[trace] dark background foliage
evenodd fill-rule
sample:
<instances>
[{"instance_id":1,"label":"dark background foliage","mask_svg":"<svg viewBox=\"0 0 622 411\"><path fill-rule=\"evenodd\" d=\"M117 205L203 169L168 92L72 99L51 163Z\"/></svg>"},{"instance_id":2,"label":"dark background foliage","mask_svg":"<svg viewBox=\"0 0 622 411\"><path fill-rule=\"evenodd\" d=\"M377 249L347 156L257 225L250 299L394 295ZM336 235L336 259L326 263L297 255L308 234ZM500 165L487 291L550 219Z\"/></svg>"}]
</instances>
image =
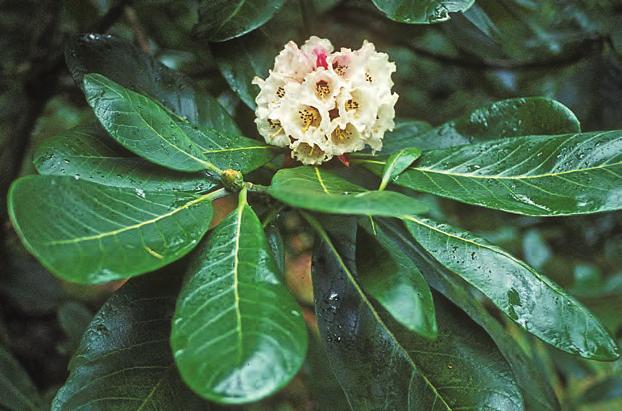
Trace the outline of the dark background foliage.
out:
<instances>
[{"instance_id":1,"label":"dark background foliage","mask_svg":"<svg viewBox=\"0 0 622 411\"><path fill-rule=\"evenodd\" d=\"M209 44L195 27L201 2L177 0L0 0L0 348L0 364L9 352L25 370L40 393L42 407L67 377L67 363L93 314L119 284L89 287L60 282L44 270L21 246L6 217L6 194L10 183L18 176L34 173L31 163L32 149L39 142L90 117L88 107L65 66L64 45L69 36L83 32L108 32L129 40L170 67L184 72L214 97L233 115L246 136L256 137L251 106L255 90L239 90L241 99L230 89L242 87L230 73L243 76L249 68L230 64L233 52L247 51L250 66L267 68L280 47L290 39L302 41L311 34L330 38L335 46L357 48L367 38L396 61L395 90L401 95L397 105L397 118L421 120L436 125L493 101L512 97L545 96L559 100L575 112L584 131L622 129L622 1L616 0L479 0L466 14L453 14L450 21L432 25L405 25L389 20L368 1L290 0L266 26L229 42ZM620 342L622 333L622 214L618 212L566 219L514 216L430 197L435 216L474 232L507 249L559 283L596 313ZM508 329L545 371L566 409L605 410L622 408L622 362L598 363L578 359L548 347L508 325ZM299 377L275 397L245 409L277 410L336 409L344 402L335 383L331 381L317 347L311 345L309 360ZM288 282L300 301L310 303L310 239L293 215L285 219L289 247L287 261Z\"/></svg>"}]
</instances>

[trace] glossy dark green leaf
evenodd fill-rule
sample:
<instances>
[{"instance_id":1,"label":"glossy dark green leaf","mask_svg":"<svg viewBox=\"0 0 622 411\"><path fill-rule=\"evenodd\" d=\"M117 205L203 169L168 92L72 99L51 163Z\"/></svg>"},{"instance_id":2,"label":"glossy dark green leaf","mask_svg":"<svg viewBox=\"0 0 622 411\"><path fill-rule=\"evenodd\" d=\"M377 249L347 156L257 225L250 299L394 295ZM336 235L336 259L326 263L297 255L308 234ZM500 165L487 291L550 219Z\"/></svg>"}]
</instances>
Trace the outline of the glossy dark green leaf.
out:
<instances>
[{"instance_id":1,"label":"glossy dark green leaf","mask_svg":"<svg viewBox=\"0 0 622 411\"><path fill-rule=\"evenodd\" d=\"M33 162L38 172L43 175L52 175L77 177L81 179L109 186L133 188L149 191L206 191L217 185L207 173L188 174L165 169L134 155L112 140L99 125L83 125L62 132L54 137L46 139L37 147L33 156Z\"/></svg>"},{"instance_id":2,"label":"glossy dark green leaf","mask_svg":"<svg viewBox=\"0 0 622 411\"><path fill-rule=\"evenodd\" d=\"M418 243L423 247L440 263L487 296L494 304L518 325L547 343L566 352L590 359L605 360L616 360L619 356L617 345L607 331L587 309L557 285L505 251L465 231L430 220L412 216L405 218L406 227Z\"/></svg>"},{"instance_id":3,"label":"glossy dark green leaf","mask_svg":"<svg viewBox=\"0 0 622 411\"><path fill-rule=\"evenodd\" d=\"M408 146L404 143L400 147L415 146L424 150L444 148L460 145L483 142L506 137L513 137L531 135L555 135L567 133L577 133L581 131L579 121L569 109L557 101L541 97L528 97L503 100L477 109L457 119L422 133L412 135ZM387 152L383 148L383 154Z\"/></svg>"},{"instance_id":4,"label":"glossy dark green leaf","mask_svg":"<svg viewBox=\"0 0 622 411\"><path fill-rule=\"evenodd\" d=\"M269 161L274 155L272 147L246 137L225 135L214 129L194 126L174 114L152 99L127 89L99 74L89 74L84 77L84 91L88 101L102 125L114 139L133 152L157 164L179 171L195 171L208 170L217 174L226 169L235 169L244 173L254 170Z\"/></svg>"},{"instance_id":5,"label":"glossy dark green leaf","mask_svg":"<svg viewBox=\"0 0 622 411\"><path fill-rule=\"evenodd\" d=\"M399 22L411 24L428 24L441 22L450 19L450 13L463 12L470 8L473 4L475 0L372 0L376 7L384 13L389 18Z\"/></svg>"},{"instance_id":6,"label":"glossy dark green leaf","mask_svg":"<svg viewBox=\"0 0 622 411\"><path fill-rule=\"evenodd\" d=\"M401 119L397 118L395 121L395 126L392 131L385 133L381 154L386 155L392 154L405 148L416 146L417 144L413 139L418 135L422 134L432 129L432 127L429 123L417 120L407 119Z\"/></svg>"},{"instance_id":7,"label":"glossy dark green leaf","mask_svg":"<svg viewBox=\"0 0 622 411\"><path fill-rule=\"evenodd\" d=\"M241 191L238 208L224 219L214 231L203 249L197 253L189 270L189 277L179 296L171 338L176 363L184 380L196 393L212 401L228 404L256 401L278 391L293 378L304 361L307 345L307 333L300 309L282 282L259 220L246 201L246 191Z\"/></svg>"},{"instance_id":8,"label":"glossy dark green leaf","mask_svg":"<svg viewBox=\"0 0 622 411\"><path fill-rule=\"evenodd\" d=\"M135 276L164 266L180 258L192 249L208 229L212 215L211 194L202 195L178 192L149 192L137 189L109 187L69 177L47 176L28 176L17 180L11 187L9 194L9 211L12 223L27 249L50 271L67 280L84 283L98 283Z\"/></svg>"},{"instance_id":9,"label":"glossy dark green leaf","mask_svg":"<svg viewBox=\"0 0 622 411\"><path fill-rule=\"evenodd\" d=\"M0 409L6 409L9 411L37 411L41 409L42 401L36 388L27 373L17 361L4 347L0 345Z\"/></svg>"},{"instance_id":10,"label":"glossy dark green leaf","mask_svg":"<svg viewBox=\"0 0 622 411\"><path fill-rule=\"evenodd\" d=\"M424 152L418 163L398 176L394 183L416 190L427 192L467 203L514 213L537 216L575 215L622 209L622 190L620 184L622 176L622 131L610 131L551 136L528 136ZM364 160L375 174L382 175L384 161Z\"/></svg>"},{"instance_id":11,"label":"glossy dark green leaf","mask_svg":"<svg viewBox=\"0 0 622 411\"><path fill-rule=\"evenodd\" d=\"M240 38L224 43L211 44L210 48L220 71L230 87L248 107L254 110L256 106L255 99L260 89L251 83L254 77L267 78L268 70L274 65L274 59L280 50L273 44L273 40L264 27Z\"/></svg>"},{"instance_id":12,"label":"glossy dark green leaf","mask_svg":"<svg viewBox=\"0 0 622 411\"><path fill-rule=\"evenodd\" d=\"M88 73L99 73L126 87L152 97L176 114L187 119L190 123L216 129L225 134L236 135L241 132L227 111L211 96L197 90L190 79L180 73L170 69L129 42L111 35L93 34L85 34L72 39L66 44L65 55L67 65L77 85L82 89L84 76Z\"/></svg>"},{"instance_id":13,"label":"glossy dark green leaf","mask_svg":"<svg viewBox=\"0 0 622 411\"><path fill-rule=\"evenodd\" d=\"M385 321L363 291L357 278L354 256L356 222L329 221L331 228L330 234L326 233L317 222L313 223L320 234L321 240L314 254L313 278L318 322L332 369L354 410L449 410L465 408L509 410L522 410L522 399L512 378L510 370L489 340L474 326L463 319L456 321L443 309L438 341L431 343L395 328Z\"/></svg>"},{"instance_id":14,"label":"glossy dark green leaf","mask_svg":"<svg viewBox=\"0 0 622 411\"><path fill-rule=\"evenodd\" d=\"M365 291L377 301L396 320L408 329L428 338L436 338L438 333L433 300L429 287L418 268L407 256L390 248L385 248L372 237L361 230L358 234L357 253L357 264L361 283Z\"/></svg>"},{"instance_id":15,"label":"glossy dark green leaf","mask_svg":"<svg viewBox=\"0 0 622 411\"><path fill-rule=\"evenodd\" d=\"M403 330L397 332L398 339L404 341L404 345L415 359L421 373L429 375L431 381L435 382L438 390L450 400L450 406L453 410L465 408L507 410L524 410L524 405L522 396L509 366L489 336L463 313L439 294L435 292L434 297L439 326L438 336L434 342L412 337Z\"/></svg>"},{"instance_id":16,"label":"glossy dark green leaf","mask_svg":"<svg viewBox=\"0 0 622 411\"><path fill-rule=\"evenodd\" d=\"M386 160L380 185L379 190L384 190L388 184L414 163L421 155L421 149L414 147L405 148L390 155L388 159Z\"/></svg>"},{"instance_id":17,"label":"glossy dark green leaf","mask_svg":"<svg viewBox=\"0 0 622 411\"><path fill-rule=\"evenodd\" d=\"M322 345L321 336L314 334L310 334L307 361L301 372L306 384L313 399L317 410L346 411L351 411L345 395L331 370L328 358Z\"/></svg>"},{"instance_id":18,"label":"glossy dark green leaf","mask_svg":"<svg viewBox=\"0 0 622 411\"><path fill-rule=\"evenodd\" d=\"M470 285L440 264L420 245L416 243L400 221L381 218L375 218L373 228L369 223L368 219L361 219L363 226L367 232L373 235L386 249L392 249L409 257L419 268L429 284L459 307L489 334L511 367L517 382L520 387L528 409L557 411L561 409L559 403L553 390L542 370L523 350L491 313L479 302Z\"/></svg>"},{"instance_id":19,"label":"glossy dark green leaf","mask_svg":"<svg viewBox=\"0 0 622 411\"><path fill-rule=\"evenodd\" d=\"M112 410L154 410L181 411L210 410L209 405L192 394L180 379L168 344L171 320L180 277L171 272L153 274L128 282L107 301L92 320L69 366L70 374L68 379L58 392L52 404L52 411L72 411L81 409L97 411Z\"/></svg>"},{"instance_id":20,"label":"glossy dark green leaf","mask_svg":"<svg viewBox=\"0 0 622 411\"><path fill-rule=\"evenodd\" d=\"M399 216L423 212L428 209L423 203L400 193L389 191L370 191L348 181L334 173L319 167L304 166L295 168L279 170L273 178L272 183L268 190L269 194L278 200L292 206L333 214Z\"/></svg>"},{"instance_id":21,"label":"glossy dark green leaf","mask_svg":"<svg viewBox=\"0 0 622 411\"><path fill-rule=\"evenodd\" d=\"M192 31L201 37L211 41L226 41L242 35L261 26L269 20L284 4L286 0L202 0L199 10L199 19L198 23Z\"/></svg>"}]
</instances>

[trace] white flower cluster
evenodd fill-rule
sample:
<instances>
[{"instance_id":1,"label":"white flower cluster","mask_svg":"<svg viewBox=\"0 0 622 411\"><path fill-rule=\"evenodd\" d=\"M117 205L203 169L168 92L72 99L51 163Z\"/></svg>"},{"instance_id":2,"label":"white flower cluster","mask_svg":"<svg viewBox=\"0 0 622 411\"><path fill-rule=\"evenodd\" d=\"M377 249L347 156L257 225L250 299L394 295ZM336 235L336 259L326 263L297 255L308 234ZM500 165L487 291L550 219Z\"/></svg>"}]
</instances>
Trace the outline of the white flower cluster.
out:
<instances>
[{"instance_id":1,"label":"white flower cluster","mask_svg":"<svg viewBox=\"0 0 622 411\"><path fill-rule=\"evenodd\" d=\"M282 147L290 146L293 157L305 164L320 164L332 158L363 149L367 143L374 151L381 149L384 133L394 127L394 108L398 95L390 92L393 85L391 75L396 69L395 63L389 61L387 54L377 52L373 43L365 41L360 49L354 51L345 48L333 53L333 47L329 40L311 36L300 49L295 42L290 41L275 59L274 67L265 80L255 77L253 83L261 88L256 100L256 122L259 132L269 144Z\"/></svg>"}]
</instances>

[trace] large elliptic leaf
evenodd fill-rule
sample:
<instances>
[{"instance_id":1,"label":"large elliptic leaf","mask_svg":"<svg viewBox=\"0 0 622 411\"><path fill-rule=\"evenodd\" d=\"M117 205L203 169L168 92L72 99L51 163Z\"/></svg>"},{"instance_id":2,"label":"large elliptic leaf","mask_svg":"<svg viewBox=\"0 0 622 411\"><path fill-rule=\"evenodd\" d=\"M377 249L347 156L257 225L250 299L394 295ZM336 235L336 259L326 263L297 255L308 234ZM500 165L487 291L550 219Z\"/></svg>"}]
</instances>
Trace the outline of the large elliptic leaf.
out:
<instances>
[{"instance_id":1,"label":"large elliptic leaf","mask_svg":"<svg viewBox=\"0 0 622 411\"><path fill-rule=\"evenodd\" d=\"M543 216L586 214L621 209L622 202L622 131L610 131L552 136L528 136L425 152L415 165L398 176L394 183L416 190L428 192L463 202L524 215ZM363 160L376 175L382 175L384 161Z\"/></svg>"},{"instance_id":2,"label":"large elliptic leaf","mask_svg":"<svg viewBox=\"0 0 622 411\"><path fill-rule=\"evenodd\" d=\"M42 401L36 388L27 373L17 361L4 347L0 345L0 409L11 411L37 411L41 409Z\"/></svg>"},{"instance_id":3,"label":"large elliptic leaf","mask_svg":"<svg viewBox=\"0 0 622 411\"><path fill-rule=\"evenodd\" d=\"M195 396L184 384L179 377L168 342L176 294L179 289L179 277L173 272L165 272L134 279L126 284L107 301L93 319L85 333L80 344L69 365L70 373L69 378L57 393L52 405L52 411L90 410L94 411L115 410L156 410L179 411L210 410L209 404Z\"/></svg>"},{"instance_id":4,"label":"large elliptic leaf","mask_svg":"<svg viewBox=\"0 0 622 411\"><path fill-rule=\"evenodd\" d=\"M83 125L62 132L54 137L46 139L37 147L33 156L33 162L38 172L43 175L50 175L69 176L109 186L133 188L149 191L207 191L216 185L207 173L188 174L165 169L134 155L112 140L99 125Z\"/></svg>"},{"instance_id":5,"label":"large elliptic leaf","mask_svg":"<svg viewBox=\"0 0 622 411\"><path fill-rule=\"evenodd\" d=\"M360 277L360 281L365 291L377 301L400 323L408 329L428 338L435 338L437 334L437 325L435 315L434 305L429 287L416 265L405 255L390 248L385 248L372 237L361 230L358 234L357 253L357 261Z\"/></svg>"},{"instance_id":6,"label":"large elliptic leaf","mask_svg":"<svg viewBox=\"0 0 622 411\"><path fill-rule=\"evenodd\" d=\"M194 126L180 118L152 99L125 88L100 74L86 74L84 78L84 91L88 101L102 125L113 138L133 152L157 164L179 171L196 171L207 170L218 174L224 169L235 169L244 173L254 170L269 161L274 155L272 147L246 137L225 135L214 129Z\"/></svg>"},{"instance_id":7,"label":"large elliptic leaf","mask_svg":"<svg viewBox=\"0 0 622 411\"><path fill-rule=\"evenodd\" d=\"M211 41L225 41L242 35L266 23L283 5L286 0L202 0L199 10L199 20L197 25L193 28L193 32L201 37Z\"/></svg>"},{"instance_id":8,"label":"large elliptic leaf","mask_svg":"<svg viewBox=\"0 0 622 411\"><path fill-rule=\"evenodd\" d=\"M372 0L376 7L384 13L389 18L395 21L412 24L428 24L441 22L450 19L449 13L459 12L463 12L473 5L474 0Z\"/></svg>"},{"instance_id":9,"label":"large elliptic leaf","mask_svg":"<svg viewBox=\"0 0 622 411\"><path fill-rule=\"evenodd\" d=\"M368 233L372 234L386 249L393 249L397 253L401 253L411 259L421 271L429 284L459 307L489 334L511 367L517 382L521 389L527 408L531 410L542 410L559 411L561 408L554 392L542 370L534 360L528 355L523 350L505 329L471 291L472 287L461 278L450 272L440 264L424 249L416 243L400 221L381 218L375 218L373 227L367 219L361 219L362 225Z\"/></svg>"},{"instance_id":10,"label":"large elliptic leaf","mask_svg":"<svg viewBox=\"0 0 622 411\"><path fill-rule=\"evenodd\" d=\"M98 283L135 276L158 268L180 258L192 249L208 229L212 217L211 194L202 195L179 192L150 192L137 189L109 187L69 177L49 176L28 176L17 180L11 187L9 194L9 211L12 223L27 249L49 270L66 280L84 283Z\"/></svg>"},{"instance_id":11,"label":"large elliptic leaf","mask_svg":"<svg viewBox=\"0 0 622 411\"><path fill-rule=\"evenodd\" d=\"M448 410L470 408L477 409L522 410L522 399L514 382L509 368L492 344L478 328L463 318L459 320L441 306L437 306L442 316L438 340L430 343L398 328L385 321L363 291L356 275L354 259L355 235L355 221L330 221L331 233L327 234L317 222L312 223L320 234L321 240L314 253L313 280L318 322L332 370L347 396L353 410Z\"/></svg>"},{"instance_id":12,"label":"large elliptic leaf","mask_svg":"<svg viewBox=\"0 0 622 411\"><path fill-rule=\"evenodd\" d=\"M94 72L99 73L126 87L152 97L176 114L187 119L190 123L219 130L223 134L236 135L241 132L229 114L212 96L198 91L190 79L180 73L170 69L129 42L113 36L92 33L78 36L68 41L65 51L66 63L77 85L82 89L84 75Z\"/></svg>"},{"instance_id":13,"label":"large elliptic leaf","mask_svg":"<svg viewBox=\"0 0 622 411\"><path fill-rule=\"evenodd\" d=\"M189 277L179 296L171 338L171 342L177 365L184 380L196 393L212 401L229 404L255 401L274 393L290 381L303 363L307 346L307 333L300 309L282 282L260 221L246 202L246 193L242 190L238 208L224 219L214 231L202 251L197 253L189 270Z\"/></svg>"},{"instance_id":14,"label":"large elliptic leaf","mask_svg":"<svg viewBox=\"0 0 622 411\"><path fill-rule=\"evenodd\" d=\"M617 345L607 331L587 309L550 280L504 251L469 233L445 224L440 224L431 220L412 216L405 218L406 227L418 243L430 253L437 261L488 297L494 304L518 325L546 342L561 350L590 359L605 360L614 360L619 357Z\"/></svg>"},{"instance_id":15,"label":"large elliptic leaf","mask_svg":"<svg viewBox=\"0 0 622 411\"><path fill-rule=\"evenodd\" d=\"M386 135L387 142L382 151L384 155L406 147L418 147L425 150L444 148L473 143L478 143L501 138L531 135L556 135L568 133L577 133L581 131L579 122L575 115L566 107L557 101L541 97L529 97L504 100L481 107L459 118L432 129L417 133L411 133L410 138L404 135L404 130L397 126L397 144L391 141L392 133Z\"/></svg>"},{"instance_id":16,"label":"large elliptic leaf","mask_svg":"<svg viewBox=\"0 0 622 411\"><path fill-rule=\"evenodd\" d=\"M366 215L395 216L399 217L412 213L420 213L426 211L427 207L421 202L400 193L389 191L370 191L348 181L334 173L318 167L303 166L291 169L282 169L276 173L268 190L269 195L291 206L303 208L328 213L353 215L351 214Z\"/></svg>"}]
</instances>

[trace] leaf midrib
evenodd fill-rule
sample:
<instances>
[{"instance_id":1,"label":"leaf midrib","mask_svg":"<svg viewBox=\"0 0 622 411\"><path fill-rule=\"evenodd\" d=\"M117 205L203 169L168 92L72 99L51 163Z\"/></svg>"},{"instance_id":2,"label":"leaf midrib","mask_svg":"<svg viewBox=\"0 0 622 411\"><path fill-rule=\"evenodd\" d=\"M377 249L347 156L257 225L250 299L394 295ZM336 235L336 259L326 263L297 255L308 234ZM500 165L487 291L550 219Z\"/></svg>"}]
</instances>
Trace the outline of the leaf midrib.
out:
<instances>
[{"instance_id":1,"label":"leaf midrib","mask_svg":"<svg viewBox=\"0 0 622 411\"><path fill-rule=\"evenodd\" d=\"M499 175L481 175L466 173L455 173L442 170L419 167L411 167L403 173L405 176L408 171L417 171L430 174L435 174L446 175L455 177L479 179L506 180L516 180L535 179L560 176L570 174L590 171L610 168L616 166L622 165L622 161L618 162L612 163L605 163L598 166L564 171L557 173L550 173L531 175L501 176ZM386 165L386 162L375 160L359 160L359 162L382 165Z\"/></svg>"},{"instance_id":2,"label":"leaf midrib","mask_svg":"<svg viewBox=\"0 0 622 411\"><path fill-rule=\"evenodd\" d=\"M239 283L239 258L241 230L242 220L242 216L246 202L245 194L240 196L238 207L236 211L237 215L237 223L235 237L234 261L233 272L233 282L234 301L236 316L236 333L238 338L237 357L237 363L241 365L243 346L242 322L240 306Z\"/></svg>"},{"instance_id":3,"label":"leaf midrib","mask_svg":"<svg viewBox=\"0 0 622 411\"><path fill-rule=\"evenodd\" d=\"M97 240L111 236L117 235L124 232L133 230L144 226L155 223L160 220L171 216L194 205L210 199L213 193L207 193L186 203L179 207L169 211L152 219L146 220L139 223L128 226L118 229L97 234L69 239L45 242L41 243L44 245L58 245L73 244L88 241Z\"/></svg>"}]
</instances>

